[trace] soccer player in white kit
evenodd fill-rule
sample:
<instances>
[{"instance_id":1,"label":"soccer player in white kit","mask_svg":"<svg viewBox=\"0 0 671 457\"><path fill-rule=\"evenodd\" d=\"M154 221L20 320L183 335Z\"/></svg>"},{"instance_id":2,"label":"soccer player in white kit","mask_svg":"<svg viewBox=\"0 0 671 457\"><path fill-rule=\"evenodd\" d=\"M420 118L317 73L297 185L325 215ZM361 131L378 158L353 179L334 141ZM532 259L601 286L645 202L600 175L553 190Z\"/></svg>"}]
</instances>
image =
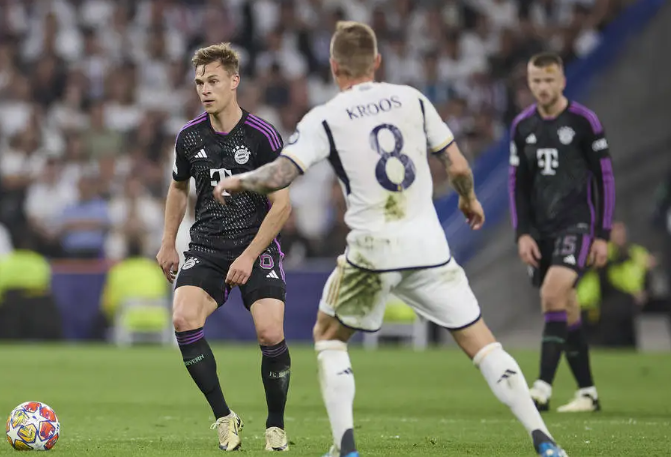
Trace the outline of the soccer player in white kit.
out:
<instances>
[{"instance_id":1,"label":"soccer player in white kit","mask_svg":"<svg viewBox=\"0 0 671 457\"><path fill-rule=\"evenodd\" d=\"M412 307L420 315L450 330L456 342L480 370L497 398L509 407L530 435L538 456L566 457L565 452L555 443L532 401L521 368L496 340L482 319L479 305L470 288L464 271L452 257L432 201L432 183L426 149L444 163L452 184L459 195L459 207L473 229L479 229L484 222L483 210L474 193L473 176L467 161L460 152L450 131L426 97L412 87L374 82L374 75L381 62L374 31L364 23L340 22L331 40L331 69L341 92L326 104L313 108L301 121L278 159L258 169L222 180L214 191L215 197L225 205L225 192L253 191L266 194L285 187L320 160L328 159L340 181L347 203L345 221L350 229L345 254L338 258L336 267L325 285L314 330L315 347L318 355L320 385L333 433L333 445L325 457L358 457L353 431L354 378L346 343L357 330L376 331L381 327L387 298L391 292Z\"/></svg>"}]
</instances>

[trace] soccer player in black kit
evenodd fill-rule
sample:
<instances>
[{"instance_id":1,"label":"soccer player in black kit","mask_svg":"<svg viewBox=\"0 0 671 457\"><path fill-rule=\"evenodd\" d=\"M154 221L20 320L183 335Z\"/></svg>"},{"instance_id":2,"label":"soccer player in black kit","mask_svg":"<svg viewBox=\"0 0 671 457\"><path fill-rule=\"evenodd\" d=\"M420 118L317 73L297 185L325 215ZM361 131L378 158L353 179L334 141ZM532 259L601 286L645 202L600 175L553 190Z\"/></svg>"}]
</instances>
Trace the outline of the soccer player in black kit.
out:
<instances>
[{"instance_id":1,"label":"soccer player in black kit","mask_svg":"<svg viewBox=\"0 0 671 457\"><path fill-rule=\"evenodd\" d=\"M238 55L227 42L197 50L192 60L195 71L195 86L206 111L185 125L176 138L173 180L167 195L164 234L157 260L170 282L176 281L173 309L173 323L184 362L191 376L205 396L215 416L220 449L233 452L241 447L240 431L243 426L242 419L228 407L219 382L215 358L204 336L203 328L207 317L224 304L232 287L240 287L244 304L252 315L262 353L262 377L268 408L266 427L266 451L288 451L287 437L284 428L284 413L290 378L290 358L283 331L285 287L281 248L277 237L290 212L289 194L287 189L264 195L247 192L228 197L227 205L222 205L213 198L212 191L222 178L250 171L274 160L284 147L281 137L269 123L241 109L237 102L236 91L240 81ZM176 235L186 210L190 177L195 179L197 195L195 224L190 229L191 242L178 276L179 259L175 244Z\"/></svg>"},{"instance_id":2,"label":"soccer player in black kit","mask_svg":"<svg viewBox=\"0 0 671 457\"><path fill-rule=\"evenodd\" d=\"M607 243L610 236L615 200L614 176L607 143L601 123L593 112L563 95L565 84L562 60L555 54L546 53L533 56L528 65L528 84L537 103L524 110L512 123L510 153L510 209L520 257L529 267L533 285L540 288L540 297L545 320L541 350L540 373L530 392L539 410L548 410L554 378L563 351L579 388L574 399L557 410L561 412L597 411L600 406L590 367L588 346L581 325L575 286L577 281L586 268L603 266L607 259Z\"/></svg>"}]
</instances>

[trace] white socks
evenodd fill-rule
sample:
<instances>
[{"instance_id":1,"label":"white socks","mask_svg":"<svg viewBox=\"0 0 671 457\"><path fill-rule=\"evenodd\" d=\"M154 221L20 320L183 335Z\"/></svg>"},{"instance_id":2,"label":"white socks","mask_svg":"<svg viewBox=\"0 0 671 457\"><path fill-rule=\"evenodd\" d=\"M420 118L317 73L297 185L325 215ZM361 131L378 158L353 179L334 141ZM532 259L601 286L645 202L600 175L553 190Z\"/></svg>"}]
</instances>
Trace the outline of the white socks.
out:
<instances>
[{"instance_id":1,"label":"white socks","mask_svg":"<svg viewBox=\"0 0 671 457\"><path fill-rule=\"evenodd\" d=\"M527 384L523 374L518 364L508 353L504 351L500 343L492 343L481 349L474 358L473 362L480 370L493 392L499 400L510 408L513 413L529 433L535 430L540 430L551 437L549 432L530 396Z\"/></svg>"},{"instance_id":2,"label":"white socks","mask_svg":"<svg viewBox=\"0 0 671 457\"><path fill-rule=\"evenodd\" d=\"M315 348L318 354L319 379L322 394L331 425L335 445L339 450L343 436L348 429L353 429L353 405L355 394L355 383L346 343L334 340L328 341L319 341L315 343Z\"/></svg>"},{"instance_id":3,"label":"white socks","mask_svg":"<svg viewBox=\"0 0 671 457\"><path fill-rule=\"evenodd\" d=\"M580 396L588 395L594 399L595 400L599 399L598 398L598 394L595 386L591 386L593 387L581 388L580 388L578 392Z\"/></svg>"},{"instance_id":4,"label":"white socks","mask_svg":"<svg viewBox=\"0 0 671 457\"><path fill-rule=\"evenodd\" d=\"M353 428L353 405L355 394L355 383L346 343L339 341L316 341L315 348L318 354L319 379L322 394L331 425L334 443L339 450L345 432ZM509 408L529 433L540 430L552 438L530 396L526 381L518 364L502 347L500 343L492 343L479 351L472 361L480 370L496 397Z\"/></svg>"}]
</instances>

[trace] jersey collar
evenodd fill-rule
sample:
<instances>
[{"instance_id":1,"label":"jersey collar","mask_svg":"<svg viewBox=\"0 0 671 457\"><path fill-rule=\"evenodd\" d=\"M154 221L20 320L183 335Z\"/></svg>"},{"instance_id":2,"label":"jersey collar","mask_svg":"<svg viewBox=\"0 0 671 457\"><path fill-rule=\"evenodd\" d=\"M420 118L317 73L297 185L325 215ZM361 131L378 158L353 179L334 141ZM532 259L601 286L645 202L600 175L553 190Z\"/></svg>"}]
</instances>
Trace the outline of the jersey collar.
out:
<instances>
[{"instance_id":1,"label":"jersey collar","mask_svg":"<svg viewBox=\"0 0 671 457\"><path fill-rule=\"evenodd\" d=\"M236 130L242 125L243 125L249 114L246 110L241 107L242 115L240 119L232 129L228 132L219 132L215 131L211 123L209 115L206 116L207 122L208 127L211 132L219 137L226 137Z\"/></svg>"},{"instance_id":2,"label":"jersey collar","mask_svg":"<svg viewBox=\"0 0 671 457\"><path fill-rule=\"evenodd\" d=\"M344 91L355 90L365 90L370 88L376 82L374 81L366 81L360 83L354 84L347 87Z\"/></svg>"},{"instance_id":3,"label":"jersey collar","mask_svg":"<svg viewBox=\"0 0 671 457\"><path fill-rule=\"evenodd\" d=\"M565 113L570 107L572 103L571 99L567 99L567 104L563 110L558 113L554 116L550 117L544 117L540 112L538 108L538 105L536 105L536 113L539 118L544 121L549 121L547 122L553 121L557 119Z\"/></svg>"}]
</instances>

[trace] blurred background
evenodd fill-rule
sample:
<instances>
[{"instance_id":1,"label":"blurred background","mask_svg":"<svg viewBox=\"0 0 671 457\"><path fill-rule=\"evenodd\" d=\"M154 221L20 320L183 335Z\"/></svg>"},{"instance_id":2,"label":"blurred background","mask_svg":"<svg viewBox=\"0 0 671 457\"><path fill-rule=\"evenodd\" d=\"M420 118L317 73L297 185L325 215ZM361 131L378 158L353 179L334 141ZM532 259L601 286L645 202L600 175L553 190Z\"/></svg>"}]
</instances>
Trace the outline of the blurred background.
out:
<instances>
[{"instance_id":1,"label":"blurred background","mask_svg":"<svg viewBox=\"0 0 671 457\"><path fill-rule=\"evenodd\" d=\"M537 294L517 256L508 217L507 184L508 127L514 116L533 102L525 81L526 60L537 51L552 50L562 55L567 68L568 96L586 104L599 115L606 129L614 161L617 190L617 225L611 245L611 261L605 269L588 274L578 288L594 344L634 348L671 350L669 299L671 263L671 132L669 128L671 7L662 0L195 0L0 0L0 338L29 339L110 340L120 344L146 339L170 343L173 338L167 309L172 291L153 260L162 239L164 198L170 181L175 136L183 125L202 111L194 87L190 59L195 48L229 40L242 55L239 105L272 123L286 140L308 109L329 99L336 93L328 65L330 35L339 19L368 22L376 31L384 63L377 79L417 87L434 103L475 170L477 189L488 216L487 230L472 234L456 211L456 201L440 163L432 161L436 207L456 259L465 266L488 322L506 343L535 348L542 328ZM309 340L323 283L345 245L344 202L329 164L324 161L291 186L293 213L282 234L288 285L286 332L289 340ZM430 343L450 344L444 333L416 320L400 303L389 303L388 336L406 339L421 347ZM252 322L236 295L208 321L208 338L254 340ZM193 200L178 236L178 250L187 250Z\"/></svg>"}]
</instances>

